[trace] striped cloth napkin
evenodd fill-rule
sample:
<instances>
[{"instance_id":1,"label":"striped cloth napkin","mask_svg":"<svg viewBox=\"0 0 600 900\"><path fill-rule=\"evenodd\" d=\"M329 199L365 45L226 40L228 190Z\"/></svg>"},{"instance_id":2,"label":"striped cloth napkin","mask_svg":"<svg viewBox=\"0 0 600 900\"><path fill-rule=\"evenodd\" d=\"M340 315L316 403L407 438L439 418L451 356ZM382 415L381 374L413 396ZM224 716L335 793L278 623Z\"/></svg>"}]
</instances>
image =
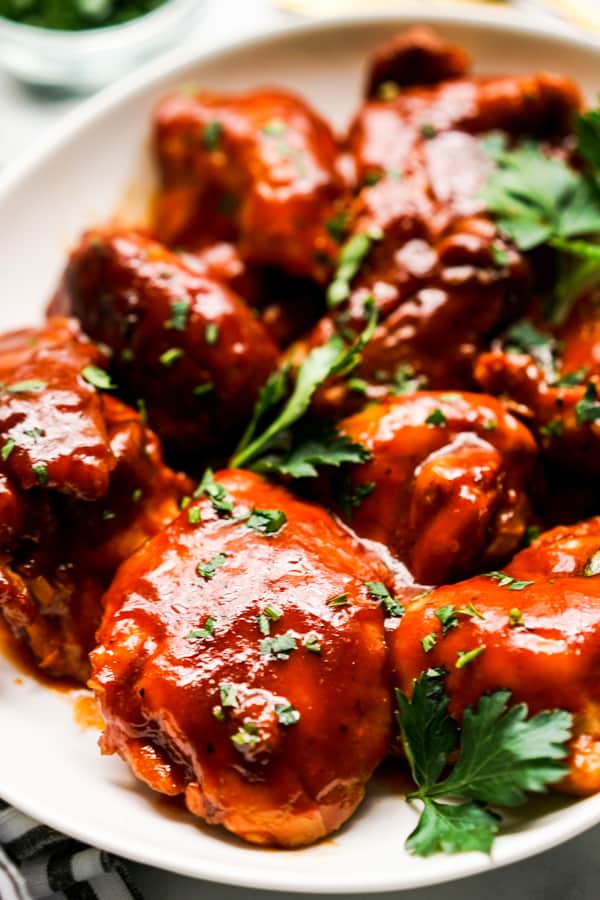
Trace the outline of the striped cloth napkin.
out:
<instances>
[{"instance_id":1,"label":"striped cloth napkin","mask_svg":"<svg viewBox=\"0 0 600 900\"><path fill-rule=\"evenodd\" d=\"M142 896L133 884L123 861L104 852L91 848L54 831L16 810L0 800L0 900L143 900Z\"/></svg>"}]
</instances>

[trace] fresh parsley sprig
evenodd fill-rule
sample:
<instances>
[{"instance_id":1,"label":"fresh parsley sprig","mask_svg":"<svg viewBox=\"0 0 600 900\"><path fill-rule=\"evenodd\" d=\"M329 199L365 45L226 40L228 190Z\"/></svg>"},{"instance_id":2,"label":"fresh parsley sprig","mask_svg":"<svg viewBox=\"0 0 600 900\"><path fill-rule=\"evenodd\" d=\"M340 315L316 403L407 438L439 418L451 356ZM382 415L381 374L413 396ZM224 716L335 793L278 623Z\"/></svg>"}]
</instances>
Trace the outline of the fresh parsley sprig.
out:
<instances>
[{"instance_id":1,"label":"fresh parsley sprig","mask_svg":"<svg viewBox=\"0 0 600 900\"><path fill-rule=\"evenodd\" d=\"M443 685L444 670L430 668L415 681L411 699L397 689L397 719L405 751L417 788L407 799L424 802L420 820L406 842L407 849L415 855L427 856L440 851L454 853L475 850L489 852L500 824L499 817L487 805L512 807L524 804L528 792L541 793L569 771L561 761L567 754L567 742L571 736L572 716L565 710L543 711L528 719L525 703L509 707L510 692L503 690L482 696L477 707L465 710L461 730L448 712L449 699ZM442 777L457 746L458 758L446 777Z\"/></svg>"},{"instance_id":2,"label":"fresh parsley sprig","mask_svg":"<svg viewBox=\"0 0 600 900\"><path fill-rule=\"evenodd\" d=\"M261 392L251 421L230 463L232 467L244 467L254 462L259 456L264 455L281 436L304 416L317 389L329 378L335 375L346 375L356 367L360 361L362 351L373 335L377 324L377 311L372 298L365 303L365 311L368 316L367 326L349 346L339 334L335 334L324 344L312 350L307 356L298 369L293 390L283 407L261 434L256 433L265 416L277 408L285 398L288 387L289 369L280 370L272 375Z\"/></svg>"}]
</instances>

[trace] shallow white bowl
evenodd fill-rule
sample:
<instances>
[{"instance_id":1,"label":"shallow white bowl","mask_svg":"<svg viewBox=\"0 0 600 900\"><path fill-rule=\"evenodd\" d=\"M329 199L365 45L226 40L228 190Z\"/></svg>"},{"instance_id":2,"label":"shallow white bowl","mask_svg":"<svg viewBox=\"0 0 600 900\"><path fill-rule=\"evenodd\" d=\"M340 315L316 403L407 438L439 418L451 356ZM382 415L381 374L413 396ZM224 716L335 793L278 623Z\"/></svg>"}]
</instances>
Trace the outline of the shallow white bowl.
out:
<instances>
[{"instance_id":1,"label":"shallow white bowl","mask_svg":"<svg viewBox=\"0 0 600 900\"><path fill-rule=\"evenodd\" d=\"M85 227L109 217L126 196L128 210L143 211L153 173L147 159L148 118L156 97L168 88L195 81L211 89L238 90L269 83L285 85L301 91L340 127L346 122L358 100L366 53L397 26L427 20L470 50L480 71L520 72L545 67L571 74L593 99L600 79L600 50L584 40L557 36L500 16L482 18L455 12L313 25L206 54L200 58L171 56L91 101L53 136L5 174L0 183L0 246L4 255L0 272L0 326L4 328L39 320L69 245ZM120 760L99 758L94 731L82 731L74 722L72 698L42 687L0 656L0 795L32 815L73 836L136 860L191 876L244 886L308 892L354 893L409 888L450 880L520 859L558 844L600 821L600 796L579 802L547 797L512 817L489 858L479 853L418 859L405 854L402 843L418 817L394 788L376 780L358 814L331 840L301 851L267 851L246 846L217 829L207 828L138 785Z\"/></svg>"}]
</instances>

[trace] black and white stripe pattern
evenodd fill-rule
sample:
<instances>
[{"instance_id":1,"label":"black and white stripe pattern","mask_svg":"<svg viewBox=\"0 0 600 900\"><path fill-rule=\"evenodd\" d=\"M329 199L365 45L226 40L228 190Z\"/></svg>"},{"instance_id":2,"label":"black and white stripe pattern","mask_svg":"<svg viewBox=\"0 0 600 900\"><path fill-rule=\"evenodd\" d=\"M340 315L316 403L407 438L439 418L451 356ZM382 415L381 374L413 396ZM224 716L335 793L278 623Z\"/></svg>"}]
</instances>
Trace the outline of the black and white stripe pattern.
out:
<instances>
[{"instance_id":1,"label":"black and white stripe pattern","mask_svg":"<svg viewBox=\"0 0 600 900\"><path fill-rule=\"evenodd\" d=\"M141 895L132 883L123 862L117 858L68 838L37 822L0 800L0 900L142 900Z\"/></svg>"}]
</instances>

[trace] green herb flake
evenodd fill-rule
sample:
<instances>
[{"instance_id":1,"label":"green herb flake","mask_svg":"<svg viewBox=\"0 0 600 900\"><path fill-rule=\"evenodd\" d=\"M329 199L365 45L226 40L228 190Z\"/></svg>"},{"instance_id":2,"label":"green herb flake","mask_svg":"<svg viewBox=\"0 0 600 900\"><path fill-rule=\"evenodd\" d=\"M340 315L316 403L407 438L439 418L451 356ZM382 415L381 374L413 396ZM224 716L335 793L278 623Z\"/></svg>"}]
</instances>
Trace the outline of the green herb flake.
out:
<instances>
[{"instance_id":1,"label":"green herb flake","mask_svg":"<svg viewBox=\"0 0 600 900\"><path fill-rule=\"evenodd\" d=\"M172 347L162 353L159 358L160 363L164 366L168 368L172 367L175 362L184 356L184 350L177 347Z\"/></svg>"},{"instance_id":2,"label":"green herb flake","mask_svg":"<svg viewBox=\"0 0 600 900\"><path fill-rule=\"evenodd\" d=\"M344 607L349 605L348 594L344 592L328 600L327 601L327 605L332 608Z\"/></svg>"},{"instance_id":3,"label":"green herb flake","mask_svg":"<svg viewBox=\"0 0 600 900\"><path fill-rule=\"evenodd\" d=\"M188 509L188 523L191 525L196 525L202 522L202 511L200 507L192 507Z\"/></svg>"},{"instance_id":4,"label":"green herb flake","mask_svg":"<svg viewBox=\"0 0 600 900\"><path fill-rule=\"evenodd\" d=\"M233 514L234 506L234 500L224 487L219 483L214 480L214 474L212 469L207 468L198 486L194 492L193 497L197 498L204 495L209 498L214 509L222 517L229 517Z\"/></svg>"},{"instance_id":5,"label":"green herb flake","mask_svg":"<svg viewBox=\"0 0 600 900\"><path fill-rule=\"evenodd\" d=\"M47 387L47 382L36 379L30 379L17 382L5 388L6 392L13 395L32 392L39 392L43 390Z\"/></svg>"},{"instance_id":6,"label":"green herb flake","mask_svg":"<svg viewBox=\"0 0 600 900\"><path fill-rule=\"evenodd\" d=\"M284 512L280 510L276 510L260 509L254 508L245 523L248 528L265 535L277 534L287 523L287 518Z\"/></svg>"},{"instance_id":7,"label":"green herb flake","mask_svg":"<svg viewBox=\"0 0 600 900\"><path fill-rule=\"evenodd\" d=\"M376 170L369 170L365 172L363 179L363 183L365 187L370 187L376 185L383 177L382 173Z\"/></svg>"},{"instance_id":8,"label":"green herb flake","mask_svg":"<svg viewBox=\"0 0 600 900\"><path fill-rule=\"evenodd\" d=\"M300 718L300 713L289 703L284 704L276 704L275 709L279 724L286 726L290 726L296 724Z\"/></svg>"},{"instance_id":9,"label":"green herb flake","mask_svg":"<svg viewBox=\"0 0 600 900\"><path fill-rule=\"evenodd\" d=\"M483 654L486 648L484 645L483 645L468 651L457 651L457 660L454 666L458 669L462 669Z\"/></svg>"},{"instance_id":10,"label":"green herb flake","mask_svg":"<svg viewBox=\"0 0 600 900\"><path fill-rule=\"evenodd\" d=\"M210 382L199 384L193 388L192 392L195 397L200 397L205 396L209 394L214 390L214 385Z\"/></svg>"},{"instance_id":11,"label":"green herb flake","mask_svg":"<svg viewBox=\"0 0 600 900\"><path fill-rule=\"evenodd\" d=\"M137 398L136 404L141 421L143 425L148 425L148 416L146 402L143 398Z\"/></svg>"},{"instance_id":12,"label":"green herb flake","mask_svg":"<svg viewBox=\"0 0 600 900\"><path fill-rule=\"evenodd\" d=\"M246 722L239 729L237 733L231 736L231 741L238 747L255 747L260 741L260 733L259 729L254 723Z\"/></svg>"},{"instance_id":13,"label":"green herb flake","mask_svg":"<svg viewBox=\"0 0 600 900\"><path fill-rule=\"evenodd\" d=\"M220 332L220 328L218 324L214 322L211 322L206 324L204 331L204 335L205 339L207 345L211 346L215 346L219 340Z\"/></svg>"},{"instance_id":14,"label":"green herb flake","mask_svg":"<svg viewBox=\"0 0 600 900\"><path fill-rule=\"evenodd\" d=\"M208 640L212 638L214 634L214 619L212 616L208 616L205 621L203 626L200 628L191 630L185 637L186 640Z\"/></svg>"},{"instance_id":15,"label":"green herb flake","mask_svg":"<svg viewBox=\"0 0 600 900\"><path fill-rule=\"evenodd\" d=\"M598 550L590 557L586 564L584 568L584 575L588 577L600 575L600 550Z\"/></svg>"},{"instance_id":16,"label":"green herb flake","mask_svg":"<svg viewBox=\"0 0 600 900\"><path fill-rule=\"evenodd\" d=\"M483 427L484 431L491 432L495 431L498 427L498 423L496 419L486 419L483 423Z\"/></svg>"},{"instance_id":17,"label":"green herb flake","mask_svg":"<svg viewBox=\"0 0 600 900\"><path fill-rule=\"evenodd\" d=\"M3 445L0 452L0 456L5 463L9 458L16 446L15 439L9 438Z\"/></svg>"},{"instance_id":18,"label":"green herb flake","mask_svg":"<svg viewBox=\"0 0 600 900\"><path fill-rule=\"evenodd\" d=\"M442 626L442 634L445 636L449 630L457 626L458 626L458 621L454 607L451 605L446 605L436 610L435 614Z\"/></svg>"},{"instance_id":19,"label":"green herb flake","mask_svg":"<svg viewBox=\"0 0 600 900\"><path fill-rule=\"evenodd\" d=\"M211 152L219 149L222 135L222 126L220 122L216 120L214 120L207 123L202 130L202 144L205 150Z\"/></svg>"},{"instance_id":20,"label":"green herb flake","mask_svg":"<svg viewBox=\"0 0 600 900\"><path fill-rule=\"evenodd\" d=\"M493 571L495 572L485 573L482 577L489 578L497 582L500 587L505 587L509 590L520 591L534 584L536 582L529 580L518 580L503 572L499 571Z\"/></svg>"},{"instance_id":21,"label":"green herb flake","mask_svg":"<svg viewBox=\"0 0 600 900\"><path fill-rule=\"evenodd\" d=\"M304 646L307 651L316 654L321 654L321 646L319 636L316 632L309 632L306 636L304 640Z\"/></svg>"},{"instance_id":22,"label":"green herb flake","mask_svg":"<svg viewBox=\"0 0 600 900\"><path fill-rule=\"evenodd\" d=\"M220 722L225 722L225 714L223 709L221 705L214 705L212 708L212 714L215 719Z\"/></svg>"},{"instance_id":23,"label":"green herb flake","mask_svg":"<svg viewBox=\"0 0 600 900\"><path fill-rule=\"evenodd\" d=\"M434 632L430 632L421 639L421 646L425 653L429 653L433 649L437 642L437 634Z\"/></svg>"},{"instance_id":24,"label":"green herb flake","mask_svg":"<svg viewBox=\"0 0 600 900\"><path fill-rule=\"evenodd\" d=\"M280 137L286 134L288 130L287 124L281 119L277 118L274 118L267 121L261 128L262 133L270 137Z\"/></svg>"},{"instance_id":25,"label":"green herb flake","mask_svg":"<svg viewBox=\"0 0 600 900\"><path fill-rule=\"evenodd\" d=\"M562 421L560 418L556 418L551 420L544 425L539 426L539 432L542 437L559 437L563 435L564 431L564 426Z\"/></svg>"},{"instance_id":26,"label":"green herb flake","mask_svg":"<svg viewBox=\"0 0 600 900\"><path fill-rule=\"evenodd\" d=\"M395 81L385 81L378 86L377 91L377 98L385 102L395 100L401 93L401 88Z\"/></svg>"},{"instance_id":27,"label":"green herb flake","mask_svg":"<svg viewBox=\"0 0 600 900\"><path fill-rule=\"evenodd\" d=\"M203 561L198 564L196 570L198 575L207 580L211 580L215 575L217 570L225 564L228 554L220 553L213 557L210 561Z\"/></svg>"},{"instance_id":28,"label":"green herb flake","mask_svg":"<svg viewBox=\"0 0 600 900\"><path fill-rule=\"evenodd\" d=\"M375 599L381 602L386 612L391 617L400 618L405 614L405 609L397 598L393 597L383 583L379 582L373 582L369 581L364 583L370 596Z\"/></svg>"},{"instance_id":29,"label":"green herb flake","mask_svg":"<svg viewBox=\"0 0 600 900\"><path fill-rule=\"evenodd\" d=\"M589 373L589 369L583 366L569 373L565 373L556 379L551 385L555 387L571 387L580 385L584 383Z\"/></svg>"},{"instance_id":30,"label":"green herb flake","mask_svg":"<svg viewBox=\"0 0 600 900\"><path fill-rule=\"evenodd\" d=\"M349 227L350 222L350 218L347 212L340 212L340 213L327 220L325 223L325 228L332 239L339 244L343 243Z\"/></svg>"},{"instance_id":31,"label":"green herb flake","mask_svg":"<svg viewBox=\"0 0 600 900\"><path fill-rule=\"evenodd\" d=\"M219 694L222 707L227 708L234 708L238 706L238 703L236 689L234 684L226 682L219 683Z\"/></svg>"},{"instance_id":32,"label":"green herb flake","mask_svg":"<svg viewBox=\"0 0 600 900\"><path fill-rule=\"evenodd\" d=\"M510 257L507 251L499 244L495 243L491 245L491 253L494 264L499 268L503 268L509 265L510 261Z\"/></svg>"},{"instance_id":33,"label":"green herb flake","mask_svg":"<svg viewBox=\"0 0 600 900\"><path fill-rule=\"evenodd\" d=\"M437 408L430 413L425 420L425 424L432 426L441 426L447 424L447 419L445 415L441 409Z\"/></svg>"},{"instance_id":34,"label":"green herb flake","mask_svg":"<svg viewBox=\"0 0 600 900\"><path fill-rule=\"evenodd\" d=\"M369 254L375 242L382 239L382 232L376 229L356 234L349 238L341 249L337 268L333 280L327 289L327 300L330 308L339 305L350 295L350 284L358 272L362 264Z\"/></svg>"},{"instance_id":35,"label":"green herb flake","mask_svg":"<svg viewBox=\"0 0 600 900\"><path fill-rule=\"evenodd\" d=\"M592 422L600 419L600 404L598 401L596 385L592 382L589 382L586 388L584 396L575 406L575 411L577 422L581 424Z\"/></svg>"},{"instance_id":36,"label":"green herb flake","mask_svg":"<svg viewBox=\"0 0 600 900\"><path fill-rule=\"evenodd\" d=\"M437 132L436 127L429 123L423 123L420 127L420 131L421 135L425 140L429 140L437 136Z\"/></svg>"},{"instance_id":37,"label":"green herb flake","mask_svg":"<svg viewBox=\"0 0 600 900\"><path fill-rule=\"evenodd\" d=\"M102 518L104 521L108 521L112 520L116 518L116 516L115 512L109 509L105 509L102 513Z\"/></svg>"},{"instance_id":38,"label":"green herb flake","mask_svg":"<svg viewBox=\"0 0 600 900\"><path fill-rule=\"evenodd\" d=\"M81 374L85 381L97 389L102 390L112 390L116 389L116 385L112 383L109 373L102 369L91 365L86 367L82 370Z\"/></svg>"},{"instance_id":39,"label":"green herb flake","mask_svg":"<svg viewBox=\"0 0 600 900\"><path fill-rule=\"evenodd\" d=\"M463 615L468 617L475 618L482 620L485 620L485 615L475 608L472 602L469 602L467 606L456 610L457 615Z\"/></svg>"},{"instance_id":40,"label":"green herb flake","mask_svg":"<svg viewBox=\"0 0 600 900\"><path fill-rule=\"evenodd\" d=\"M286 633L272 637L266 637L261 640L259 646L261 655L282 660L288 660L291 652L297 648L297 644L295 636L291 630Z\"/></svg>"},{"instance_id":41,"label":"green herb flake","mask_svg":"<svg viewBox=\"0 0 600 900\"><path fill-rule=\"evenodd\" d=\"M141 499L143 495L143 492L141 488L138 487L133 490L131 495L131 499L133 503L138 503Z\"/></svg>"},{"instance_id":42,"label":"green herb flake","mask_svg":"<svg viewBox=\"0 0 600 900\"><path fill-rule=\"evenodd\" d=\"M165 328L168 329L184 332L187 328L191 305L189 299L181 298L171 302L170 309L170 317L165 323Z\"/></svg>"},{"instance_id":43,"label":"green herb flake","mask_svg":"<svg viewBox=\"0 0 600 900\"><path fill-rule=\"evenodd\" d=\"M45 464L42 463L32 466L32 470L36 477L36 479L39 485L46 485L49 481L49 476L47 468Z\"/></svg>"}]
</instances>

